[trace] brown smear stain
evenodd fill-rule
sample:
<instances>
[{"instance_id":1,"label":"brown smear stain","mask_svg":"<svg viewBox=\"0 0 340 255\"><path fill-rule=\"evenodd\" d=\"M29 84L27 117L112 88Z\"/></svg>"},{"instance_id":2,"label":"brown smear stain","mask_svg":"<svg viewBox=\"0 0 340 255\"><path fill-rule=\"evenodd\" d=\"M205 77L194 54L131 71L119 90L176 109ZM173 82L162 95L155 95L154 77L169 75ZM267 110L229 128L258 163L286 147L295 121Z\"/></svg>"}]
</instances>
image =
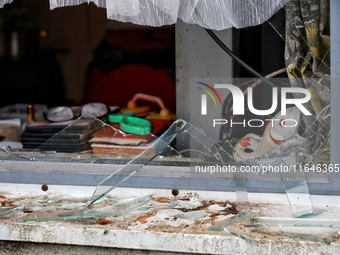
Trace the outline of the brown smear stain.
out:
<instances>
[{"instance_id":1,"label":"brown smear stain","mask_svg":"<svg viewBox=\"0 0 340 255\"><path fill-rule=\"evenodd\" d=\"M11 200L9 199L4 196L0 195L0 206L7 207L12 206L16 206L13 201L9 201Z\"/></svg>"},{"instance_id":2,"label":"brown smear stain","mask_svg":"<svg viewBox=\"0 0 340 255\"><path fill-rule=\"evenodd\" d=\"M178 210L180 210L184 212L196 211L203 210L212 205L216 204L222 207L226 207L224 210L220 211L217 215L216 213L215 217L218 215L239 214L239 210L237 208L237 204L233 202L227 201L223 202L219 201L210 200L208 201L203 201L201 206L191 209L182 208L178 208ZM230 205L231 205L231 207L227 207L225 206ZM214 216L214 215L213 213L212 216Z\"/></svg>"},{"instance_id":3,"label":"brown smear stain","mask_svg":"<svg viewBox=\"0 0 340 255\"><path fill-rule=\"evenodd\" d=\"M156 215L157 213L157 211L155 210L151 212L146 214L146 215L139 216L137 219L137 222L138 220L141 224L145 224L147 221L147 219L151 217Z\"/></svg>"},{"instance_id":4,"label":"brown smear stain","mask_svg":"<svg viewBox=\"0 0 340 255\"><path fill-rule=\"evenodd\" d=\"M106 225L114 223L113 222L104 218L101 218L97 220L96 223L97 224L102 225Z\"/></svg>"},{"instance_id":5,"label":"brown smear stain","mask_svg":"<svg viewBox=\"0 0 340 255\"><path fill-rule=\"evenodd\" d=\"M154 200L161 203L166 203L170 200L168 198L164 197L156 197L158 198L153 198L153 200Z\"/></svg>"},{"instance_id":6,"label":"brown smear stain","mask_svg":"<svg viewBox=\"0 0 340 255\"><path fill-rule=\"evenodd\" d=\"M216 217L220 214L216 213L215 214L211 214L209 217L211 218L211 222L214 223L215 223Z\"/></svg>"},{"instance_id":7,"label":"brown smear stain","mask_svg":"<svg viewBox=\"0 0 340 255\"><path fill-rule=\"evenodd\" d=\"M153 225L148 227L147 229L153 231L158 232L173 233L177 233L181 232L185 230L188 231L190 225L184 224L179 226L175 226L167 225L168 226L160 225Z\"/></svg>"}]
</instances>

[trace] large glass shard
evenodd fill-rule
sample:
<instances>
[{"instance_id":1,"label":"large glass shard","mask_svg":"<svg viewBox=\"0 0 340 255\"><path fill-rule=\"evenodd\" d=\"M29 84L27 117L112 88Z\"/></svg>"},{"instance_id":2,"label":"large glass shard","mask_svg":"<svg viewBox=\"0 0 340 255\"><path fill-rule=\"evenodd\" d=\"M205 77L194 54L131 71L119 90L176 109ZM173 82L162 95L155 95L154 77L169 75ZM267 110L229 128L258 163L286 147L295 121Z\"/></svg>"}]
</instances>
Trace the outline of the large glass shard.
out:
<instances>
[{"instance_id":1,"label":"large glass shard","mask_svg":"<svg viewBox=\"0 0 340 255\"><path fill-rule=\"evenodd\" d=\"M239 214L235 215L232 216L227 219L217 222L208 228L208 230L217 231L221 231L229 226L230 226L250 216L250 212L240 212Z\"/></svg>"},{"instance_id":2,"label":"large glass shard","mask_svg":"<svg viewBox=\"0 0 340 255\"><path fill-rule=\"evenodd\" d=\"M270 160L257 162L254 160L250 160L246 161L250 166L255 166L259 169L273 169L268 171L261 174L267 175L266 174L270 175L274 178L280 180L281 184L284 189L285 193L291 209L292 217L306 217L314 214L314 210L312 200L309 191L308 184L306 178L305 173L299 169L299 164L296 160L296 156L287 156L283 157L274 158ZM291 145L289 152L294 151L295 147Z\"/></svg>"},{"instance_id":3,"label":"large glass shard","mask_svg":"<svg viewBox=\"0 0 340 255\"><path fill-rule=\"evenodd\" d=\"M283 226L278 227L274 225L273 226L267 225L257 225L255 231L259 233L267 235L282 236L293 238L296 238L305 240L319 242L328 244L332 242L338 235L337 229L331 228L309 227L304 227L306 228L301 227Z\"/></svg>"},{"instance_id":4,"label":"large glass shard","mask_svg":"<svg viewBox=\"0 0 340 255\"><path fill-rule=\"evenodd\" d=\"M133 199L130 199L126 201L122 201L113 205L108 206L91 210L86 211L85 214L89 214L89 215L98 213L101 214L101 217L118 217L128 213L142 206L151 201L152 197L153 196L146 196L137 198Z\"/></svg>"},{"instance_id":5,"label":"large glass shard","mask_svg":"<svg viewBox=\"0 0 340 255\"><path fill-rule=\"evenodd\" d=\"M235 186L235 190L238 202L238 207L240 212L249 212L249 216L243 219L244 223L244 224L248 225L252 224L251 209L248 196L245 175L244 173L235 173L233 178ZM251 239L247 238L243 235L246 239L250 240Z\"/></svg>"},{"instance_id":6,"label":"large glass shard","mask_svg":"<svg viewBox=\"0 0 340 255\"><path fill-rule=\"evenodd\" d=\"M175 139L178 133L182 131L186 124L186 122L182 120L177 120L170 126L168 130L164 133L157 139L150 144L143 152L138 155L123 167L112 174L99 183L92 197L92 200L86 205L88 206L94 203L99 199L103 197L116 187L139 171L142 167L148 164L162 154L169 156L181 156L170 145Z\"/></svg>"},{"instance_id":7,"label":"large glass shard","mask_svg":"<svg viewBox=\"0 0 340 255\"><path fill-rule=\"evenodd\" d=\"M306 180L286 180L282 179L282 183L285 189L286 194L289 202L292 213L292 217L302 217L314 214L314 211Z\"/></svg>"},{"instance_id":8,"label":"large glass shard","mask_svg":"<svg viewBox=\"0 0 340 255\"><path fill-rule=\"evenodd\" d=\"M38 211L30 213L28 215L21 218L16 219L15 221L20 222L27 222L32 221L37 222L44 221L65 220L75 219L86 218L97 218L101 217L103 213L102 212L98 212L86 213L86 209L77 207L79 208L67 210L63 209L64 210L50 210Z\"/></svg>"},{"instance_id":9,"label":"large glass shard","mask_svg":"<svg viewBox=\"0 0 340 255\"><path fill-rule=\"evenodd\" d=\"M54 209L76 209L85 206L85 203L60 203L60 204L53 205L55 204L47 204L43 205L31 204L27 205L27 204L24 205L27 210L35 212L36 211L48 211Z\"/></svg>"},{"instance_id":10,"label":"large glass shard","mask_svg":"<svg viewBox=\"0 0 340 255\"><path fill-rule=\"evenodd\" d=\"M148 202L138 208L138 211L147 211L152 209L153 207L153 202L151 201Z\"/></svg>"},{"instance_id":11,"label":"large glass shard","mask_svg":"<svg viewBox=\"0 0 340 255\"><path fill-rule=\"evenodd\" d=\"M144 166L152 161L152 164L157 164L157 160L164 158L179 158L185 165L189 161L191 165L191 169L205 166L213 165L224 166L228 162L233 162L231 155L227 152L207 135L198 125L193 125L182 120L177 120L158 138L155 139L146 150L137 156L126 165L101 182L98 186L94 194L94 199L89 204L89 205L93 203L109 192L118 185L137 172Z\"/></svg>"},{"instance_id":12,"label":"large glass shard","mask_svg":"<svg viewBox=\"0 0 340 255\"><path fill-rule=\"evenodd\" d=\"M302 239L312 241L319 242L327 244L330 244L333 240L333 238L331 237L322 237L315 235L304 235L293 233L287 233L281 232L277 235L284 236L294 238Z\"/></svg>"},{"instance_id":13,"label":"large glass shard","mask_svg":"<svg viewBox=\"0 0 340 255\"><path fill-rule=\"evenodd\" d=\"M289 170L288 171L284 170L279 171L278 175L281 181L282 187L284 188L290 207L292 213L292 217L305 217L309 215L313 215L314 213L313 205L309 191L307 180L304 172L299 170L299 164L296 160L296 157L287 158L281 157L272 163L272 167L285 167ZM291 146L290 151L294 150L296 146Z\"/></svg>"},{"instance_id":14,"label":"large glass shard","mask_svg":"<svg viewBox=\"0 0 340 255\"><path fill-rule=\"evenodd\" d=\"M311 219L307 218L282 218L260 217L255 217L253 222L254 226L263 225L282 226L303 227L316 227L335 228L339 228L340 226L340 220L338 219L321 219L315 218Z\"/></svg>"},{"instance_id":15,"label":"large glass shard","mask_svg":"<svg viewBox=\"0 0 340 255\"><path fill-rule=\"evenodd\" d=\"M199 211L196 211L188 212L181 214L176 215L177 218L186 219L194 221L196 221L208 216L209 214L207 213L203 210Z\"/></svg>"},{"instance_id":16,"label":"large glass shard","mask_svg":"<svg viewBox=\"0 0 340 255\"><path fill-rule=\"evenodd\" d=\"M13 211L17 209L16 207L0 207L0 216L8 213Z\"/></svg>"},{"instance_id":17,"label":"large glass shard","mask_svg":"<svg viewBox=\"0 0 340 255\"><path fill-rule=\"evenodd\" d=\"M194 209L202 205L202 203L198 201L191 201L175 200L171 200L170 203L172 208L176 209L180 208L181 209L188 209L186 210Z\"/></svg>"},{"instance_id":18,"label":"large glass shard","mask_svg":"<svg viewBox=\"0 0 340 255\"><path fill-rule=\"evenodd\" d=\"M256 243L256 240L243 232L237 229L230 226L223 229L228 233L232 234L245 240L248 242L252 243Z\"/></svg>"},{"instance_id":19,"label":"large glass shard","mask_svg":"<svg viewBox=\"0 0 340 255\"><path fill-rule=\"evenodd\" d=\"M240 174L234 174L234 178L233 178L235 186L235 190L238 202L238 207L240 212L251 212L251 210L248 196L246 183L245 176L246 175Z\"/></svg>"},{"instance_id":20,"label":"large glass shard","mask_svg":"<svg viewBox=\"0 0 340 255\"><path fill-rule=\"evenodd\" d=\"M117 217L128 213L142 206L151 201L152 197L151 195L149 196L139 197L130 199L126 199L119 202L115 202L111 205L112 201L105 201L96 208L95 209L85 208L84 209L85 203L73 203L77 199L64 201L61 203L56 203L52 204L47 201L43 202L40 202L40 206L36 206L36 202L32 207L28 201L25 206L21 206L19 210L29 214L15 220L19 222L38 221L70 220L75 219L92 218L96 219L100 218L113 217ZM78 199L83 200L84 198Z\"/></svg>"}]
</instances>

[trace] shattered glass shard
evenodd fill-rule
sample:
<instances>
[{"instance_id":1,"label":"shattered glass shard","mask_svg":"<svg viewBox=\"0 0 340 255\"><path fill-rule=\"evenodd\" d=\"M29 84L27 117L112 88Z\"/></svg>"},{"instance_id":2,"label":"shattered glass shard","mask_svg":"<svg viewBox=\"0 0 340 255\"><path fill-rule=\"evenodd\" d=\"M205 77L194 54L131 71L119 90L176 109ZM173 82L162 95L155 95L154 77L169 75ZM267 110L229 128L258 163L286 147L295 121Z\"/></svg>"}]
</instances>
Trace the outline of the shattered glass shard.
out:
<instances>
[{"instance_id":1,"label":"shattered glass shard","mask_svg":"<svg viewBox=\"0 0 340 255\"><path fill-rule=\"evenodd\" d=\"M223 165L227 162L233 161L231 155L224 151L223 148L210 138L197 124L193 125L184 121L179 119L174 122L160 137L156 137L146 150L135 157L122 168L118 170L101 182L98 185L93 195L92 201L87 204L90 205L106 195L106 194L136 173L144 166L151 163L156 165L161 162L159 159L164 158L180 160L184 165L195 164L199 161L208 164L218 164Z\"/></svg>"},{"instance_id":2,"label":"shattered glass shard","mask_svg":"<svg viewBox=\"0 0 340 255\"><path fill-rule=\"evenodd\" d=\"M339 228L340 226L340 220L338 219L332 219L304 218L282 218L260 217L255 217L254 220L254 226L263 225L281 226L308 227L316 227L335 228Z\"/></svg>"},{"instance_id":3,"label":"shattered glass shard","mask_svg":"<svg viewBox=\"0 0 340 255\"><path fill-rule=\"evenodd\" d=\"M111 217L118 217L128 213L146 204L152 200L152 196L143 196L145 197L140 197L120 202L116 204L100 208L92 209L85 211L85 214L100 214L102 218Z\"/></svg>"},{"instance_id":4,"label":"shattered glass shard","mask_svg":"<svg viewBox=\"0 0 340 255\"><path fill-rule=\"evenodd\" d=\"M198 201L191 201L175 200L171 200L170 203L172 208L176 209L180 208L182 209L186 209L191 210L189 209L194 209L202 205L202 203Z\"/></svg>"},{"instance_id":5,"label":"shattered glass shard","mask_svg":"<svg viewBox=\"0 0 340 255\"><path fill-rule=\"evenodd\" d=\"M26 208L33 212L38 211L48 211L54 209L74 209L83 207L86 204L84 203L65 203L61 204L51 204L33 205L24 205L25 207Z\"/></svg>"},{"instance_id":6,"label":"shattered glass shard","mask_svg":"<svg viewBox=\"0 0 340 255\"><path fill-rule=\"evenodd\" d=\"M310 215L312 215L314 212L310 195L306 179L288 180L281 179L282 184L285 189L292 213L292 217L296 218L303 217Z\"/></svg>"},{"instance_id":7,"label":"shattered glass shard","mask_svg":"<svg viewBox=\"0 0 340 255\"><path fill-rule=\"evenodd\" d=\"M17 209L16 207L0 207L0 216L8 213L13 211Z\"/></svg>"},{"instance_id":8,"label":"shattered glass shard","mask_svg":"<svg viewBox=\"0 0 340 255\"><path fill-rule=\"evenodd\" d=\"M123 167L112 174L99 183L93 195L91 201L86 205L89 206L97 201L103 197L116 187L128 179L136 173L143 167L148 164L157 157L163 154L170 156L180 156L177 151L170 146L176 137L178 133L182 131L186 124L186 122L182 120L177 120L169 127L167 131L153 141L149 146L149 147L134 158Z\"/></svg>"},{"instance_id":9,"label":"shattered glass shard","mask_svg":"<svg viewBox=\"0 0 340 255\"><path fill-rule=\"evenodd\" d=\"M44 221L65 220L73 219L88 218L97 218L101 217L103 213L99 212L86 213L86 209L82 208L77 208L75 209L68 210L62 209L46 210L42 211L38 211L30 213L24 217L18 218L14 221L19 222L27 222L32 221L37 222Z\"/></svg>"},{"instance_id":10,"label":"shattered glass shard","mask_svg":"<svg viewBox=\"0 0 340 255\"><path fill-rule=\"evenodd\" d=\"M248 242L252 243L256 243L256 240L243 232L230 226L223 229L228 233L232 234L245 240Z\"/></svg>"},{"instance_id":11,"label":"shattered glass shard","mask_svg":"<svg viewBox=\"0 0 340 255\"><path fill-rule=\"evenodd\" d=\"M315 235L304 235L292 233L287 233L281 232L277 235L288 237L302 239L312 241L319 242L327 244L330 244L333 240L333 238L331 237L322 237Z\"/></svg>"},{"instance_id":12,"label":"shattered glass shard","mask_svg":"<svg viewBox=\"0 0 340 255\"><path fill-rule=\"evenodd\" d=\"M196 221L208 216L209 214L207 213L203 210L199 211L196 211L188 212L181 214L176 215L177 218L186 219L194 221Z\"/></svg>"},{"instance_id":13,"label":"shattered glass shard","mask_svg":"<svg viewBox=\"0 0 340 255\"><path fill-rule=\"evenodd\" d=\"M258 233L261 233L266 235L281 236L286 236L286 237L302 239L312 241L324 243L328 244L333 241L333 239L338 237L338 230L335 228L306 227L304 229L303 227L281 226L279 227L275 225L271 226L272 225L257 225L254 230Z\"/></svg>"},{"instance_id":14,"label":"shattered glass shard","mask_svg":"<svg viewBox=\"0 0 340 255\"><path fill-rule=\"evenodd\" d=\"M235 215L232 216L224 220L217 222L208 228L208 230L215 231L221 231L225 228L245 219L245 218L250 216L250 212L240 212L239 214Z\"/></svg>"},{"instance_id":15,"label":"shattered glass shard","mask_svg":"<svg viewBox=\"0 0 340 255\"><path fill-rule=\"evenodd\" d=\"M73 219L90 218L94 218L117 217L128 213L151 201L152 196L145 196L142 197L127 199L115 204L99 208L94 209L84 208L85 203L68 204L66 203L54 205L50 204L46 204L46 206L34 207L27 208L32 212L25 216L16 220L16 221L20 222L35 221L45 221L60 220Z\"/></svg>"}]
</instances>

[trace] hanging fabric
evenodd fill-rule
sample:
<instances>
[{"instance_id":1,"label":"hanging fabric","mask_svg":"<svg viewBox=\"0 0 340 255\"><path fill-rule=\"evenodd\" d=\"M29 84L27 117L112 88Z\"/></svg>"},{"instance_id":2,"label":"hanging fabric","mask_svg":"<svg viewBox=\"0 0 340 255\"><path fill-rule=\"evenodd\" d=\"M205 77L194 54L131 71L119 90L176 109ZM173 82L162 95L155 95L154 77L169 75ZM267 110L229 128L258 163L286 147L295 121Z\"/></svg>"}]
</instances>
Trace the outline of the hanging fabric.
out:
<instances>
[{"instance_id":1,"label":"hanging fabric","mask_svg":"<svg viewBox=\"0 0 340 255\"><path fill-rule=\"evenodd\" d=\"M286 6L286 38L285 61L290 82L292 87L300 87L308 89L311 94L311 100L305 105L314 115L302 117L305 127L304 137L308 140L307 148L309 148L313 158L309 160L315 163L325 162L329 162L330 152L330 51L329 0L291 0ZM294 95L296 98L300 95Z\"/></svg>"},{"instance_id":2,"label":"hanging fabric","mask_svg":"<svg viewBox=\"0 0 340 255\"><path fill-rule=\"evenodd\" d=\"M152 26L157 27L176 23L179 18L187 23L193 24L197 24L205 28L220 30L232 27L240 28L258 25L261 24L267 20L288 2L288 0L91 0L50 0L50 8L53 9L60 7L76 5L93 2L99 7L107 8L107 15L108 19L117 20L123 22L131 22L135 24ZM4 4L12 2L12 0L0 0L0 7L3 7Z\"/></svg>"}]
</instances>

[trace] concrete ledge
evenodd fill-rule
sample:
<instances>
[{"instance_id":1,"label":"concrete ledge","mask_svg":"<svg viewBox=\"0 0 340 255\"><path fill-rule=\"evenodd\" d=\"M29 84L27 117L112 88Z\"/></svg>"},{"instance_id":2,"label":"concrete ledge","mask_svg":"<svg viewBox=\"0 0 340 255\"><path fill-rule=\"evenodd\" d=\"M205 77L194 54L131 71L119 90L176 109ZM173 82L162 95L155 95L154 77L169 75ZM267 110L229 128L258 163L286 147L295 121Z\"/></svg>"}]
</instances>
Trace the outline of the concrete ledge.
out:
<instances>
[{"instance_id":1,"label":"concrete ledge","mask_svg":"<svg viewBox=\"0 0 340 255\"><path fill-rule=\"evenodd\" d=\"M6 254L4 249L16 249L20 246L15 242L22 242L27 249L28 254L50 254L65 254L64 244L74 250L73 254L104 254L105 248L114 254L170 254L174 253L193 254L339 254L340 248L340 240L336 234L338 229L328 229L335 238L331 244L327 244L299 239L263 234L257 234L250 229L242 228L241 224L234 227L248 232L257 242L251 243L223 231L208 231L211 222L200 221L201 223L181 219L173 220L173 216L177 213L167 209L159 209L153 217L148 218L147 223L142 223L135 219L141 215L145 215L147 211L135 211L127 214L110 225L101 225L95 224L95 219L64 220L41 222L16 222L14 218L22 216L22 214L8 214L0 217L0 238L1 242L0 254ZM52 185L47 192L43 192L38 185L22 185L4 184L0 189L1 195L8 197L26 196L29 194L38 196L65 193L75 195L77 190L79 196L90 195L93 191L93 187L74 187L66 186L60 187ZM284 195L274 194L255 194L249 193L254 216L287 217L290 211ZM169 197L172 191L163 189L154 190L118 188L113 191L115 197L126 198L152 194L161 197ZM313 196L313 201L317 204L327 208L332 211L332 218L339 218L340 212L339 197L325 196ZM225 192L201 192L195 193L202 199L219 201L234 200L236 194ZM27 254L18 248L11 254ZM183 195L190 191L181 190L179 194ZM303 228L308 232L311 228Z\"/></svg>"},{"instance_id":2,"label":"concrete ledge","mask_svg":"<svg viewBox=\"0 0 340 255\"><path fill-rule=\"evenodd\" d=\"M316 242L300 241L290 239L272 240L259 240L255 244L247 242L237 237L229 236L198 234L167 233L144 231L122 230L111 230L109 226L89 226L70 224L64 222L16 223L0 223L0 240L27 242L51 244L62 244L82 246L89 246L144 250L153 251L172 252L214 254L339 254L340 247L340 243L332 243L328 245Z\"/></svg>"}]
</instances>

